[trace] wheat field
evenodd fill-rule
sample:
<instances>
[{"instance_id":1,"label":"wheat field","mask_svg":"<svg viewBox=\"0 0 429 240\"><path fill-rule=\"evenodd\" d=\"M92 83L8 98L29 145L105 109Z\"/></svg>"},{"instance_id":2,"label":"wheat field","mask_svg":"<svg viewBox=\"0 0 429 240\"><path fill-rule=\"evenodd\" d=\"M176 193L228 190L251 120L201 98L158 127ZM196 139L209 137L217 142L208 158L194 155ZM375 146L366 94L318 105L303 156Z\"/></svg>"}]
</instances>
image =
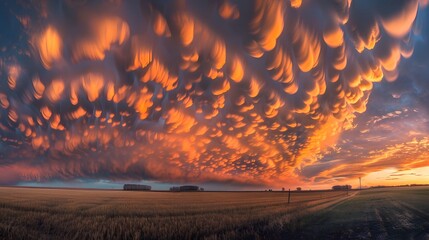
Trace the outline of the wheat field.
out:
<instances>
[{"instance_id":1,"label":"wheat field","mask_svg":"<svg viewBox=\"0 0 429 240\"><path fill-rule=\"evenodd\" d=\"M226 239L249 238L254 239L271 237L280 238L289 231L293 229L300 216L307 212L328 206L347 198L344 192L325 191L299 192L291 192L291 204L287 203L288 199L287 192L135 192L116 190L45 189L31 188L14 188L2 187L0 191L0 239Z\"/></svg>"}]
</instances>

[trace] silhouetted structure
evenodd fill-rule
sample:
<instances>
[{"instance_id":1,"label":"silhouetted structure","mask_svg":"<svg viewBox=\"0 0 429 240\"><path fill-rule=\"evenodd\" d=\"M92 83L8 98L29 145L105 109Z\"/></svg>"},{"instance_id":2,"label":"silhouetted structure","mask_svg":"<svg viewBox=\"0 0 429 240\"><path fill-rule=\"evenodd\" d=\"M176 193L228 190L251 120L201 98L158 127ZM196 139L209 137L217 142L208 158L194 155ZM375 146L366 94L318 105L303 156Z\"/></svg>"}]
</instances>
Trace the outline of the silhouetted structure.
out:
<instances>
[{"instance_id":1,"label":"silhouetted structure","mask_svg":"<svg viewBox=\"0 0 429 240\"><path fill-rule=\"evenodd\" d=\"M350 185L336 185L332 187L332 190L338 191L341 190L348 190L352 189L352 186Z\"/></svg>"},{"instance_id":2,"label":"silhouetted structure","mask_svg":"<svg viewBox=\"0 0 429 240\"><path fill-rule=\"evenodd\" d=\"M361 177L359 177L359 187L360 191L362 188L361 181Z\"/></svg>"},{"instance_id":3,"label":"silhouetted structure","mask_svg":"<svg viewBox=\"0 0 429 240\"><path fill-rule=\"evenodd\" d=\"M184 186L180 186L180 191L199 191L199 187L197 186L186 185Z\"/></svg>"},{"instance_id":4,"label":"silhouetted structure","mask_svg":"<svg viewBox=\"0 0 429 240\"><path fill-rule=\"evenodd\" d=\"M189 185L185 185L183 186L179 186L181 187L174 186L170 188L170 191L183 192L189 192L200 191L204 191L204 188L200 188L197 186Z\"/></svg>"},{"instance_id":5,"label":"silhouetted structure","mask_svg":"<svg viewBox=\"0 0 429 240\"><path fill-rule=\"evenodd\" d=\"M151 186L146 185L134 184L124 184L123 189L123 190L132 191L149 191L151 190Z\"/></svg>"}]
</instances>

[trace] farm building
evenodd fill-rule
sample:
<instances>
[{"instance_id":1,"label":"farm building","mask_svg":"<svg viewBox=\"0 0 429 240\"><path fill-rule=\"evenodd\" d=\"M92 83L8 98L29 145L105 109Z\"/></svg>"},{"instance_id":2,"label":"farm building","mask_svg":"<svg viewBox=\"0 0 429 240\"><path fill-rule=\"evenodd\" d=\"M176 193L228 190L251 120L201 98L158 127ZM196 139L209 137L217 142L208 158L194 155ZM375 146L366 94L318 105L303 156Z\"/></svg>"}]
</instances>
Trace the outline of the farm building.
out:
<instances>
[{"instance_id":1,"label":"farm building","mask_svg":"<svg viewBox=\"0 0 429 240\"><path fill-rule=\"evenodd\" d=\"M184 186L180 186L180 191L199 191L199 187L197 186L186 185Z\"/></svg>"},{"instance_id":2,"label":"farm building","mask_svg":"<svg viewBox=\"0 0 429 240\"><path fill-rule=\"evenodd\" d=\"M332 190L338 191L341 190L348 190L352 189L352 186L350 185L336 185L332 187Z\"/></svg>"},{"instance_id":3,"label":"farm building","mask_svg":"<svg viewBox=\"0 0 429 240\"><path fill-rule=\"evenodd\" d=\"M179 192L180 191L180 187L174 186L172 187L170 187L170 191Z\"/></svg>"},{"instance_id":4,"label":"farm building","mask_svg":"<svg viewBox=\"0 0 429 240\"><path fill-rule=\"evenodd\" d=\"M204 189L197 186L187 185L183 185L185 186L181 186L179 187L175 186L170 188L170 191L175 191L186 192L203 191L204 191Z\"/></svg>"},{"instance_id":5,"label":"farm building","mask_svg":"<svg viewBox=\"0 0 429 240\"><path fill-rule=\"evenodd\" d=\"M146 185L134 184L124 184L123 189L123 190L134 191L149 191L151 190L151 186Z\"/></svg>"}]
</instances>

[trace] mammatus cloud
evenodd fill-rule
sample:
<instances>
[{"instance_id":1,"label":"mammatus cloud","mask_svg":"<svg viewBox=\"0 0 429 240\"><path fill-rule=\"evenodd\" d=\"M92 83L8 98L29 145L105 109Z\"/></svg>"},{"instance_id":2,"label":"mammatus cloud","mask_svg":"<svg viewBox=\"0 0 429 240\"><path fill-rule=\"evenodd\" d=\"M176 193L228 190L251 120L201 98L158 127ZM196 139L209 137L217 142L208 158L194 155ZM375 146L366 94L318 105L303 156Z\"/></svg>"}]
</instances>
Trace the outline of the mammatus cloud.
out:
<instances>
[{"instance_id":1,"label":"mammatus cloud","mask_svg":"<svg viewBox=\"0 0 429 240\"><path fill-rule=\"evenodd\" d=\"M415 51L411 59L404 62L399 66L399 77L394 83L386 82L378 84L372 92L367 111L356 118L353 123L356 127L352 130L343 133L337 145L324 153L323 158L311 165L301 168L299 174L304 177L310 182L316 181L321 185L352 178L363 177L367 180L367 184L377 185L382 184L395 184L426 183L429 179L427 174L429 165L428 159L428 140L427 136L429 132L428 123L429 119L427 103L428 99L428 80L429 72L427 68L429 61L426 55L429 46L426 40L429 32L427 27L421 30L421 40L416 42ZM427 9L420 14L427 14Z\"/></svg>"},{"instance_id":2,"label":"mammatus cloud","mask_svg":"<svg viewBox=\"0 0 429 240\"><path fill-rule=\"evenodd\" d=\"M2 29L0 100L0 172L8 175L2 175L1 182L86 178L131 179L148 179L164 181L232 181L242 183L292 183L302 178L297 169L316 163L326 148L335 145L340 133L353 127L354 114L364 112L374 83L383 79L394 80L398 75L398 65L401 59L412 56L415 19L424 2L415 0L390 1L356 0L216 1L113 1L52 1L3 3L3 17L10 27Z\"/></svg>"}]
</instances>

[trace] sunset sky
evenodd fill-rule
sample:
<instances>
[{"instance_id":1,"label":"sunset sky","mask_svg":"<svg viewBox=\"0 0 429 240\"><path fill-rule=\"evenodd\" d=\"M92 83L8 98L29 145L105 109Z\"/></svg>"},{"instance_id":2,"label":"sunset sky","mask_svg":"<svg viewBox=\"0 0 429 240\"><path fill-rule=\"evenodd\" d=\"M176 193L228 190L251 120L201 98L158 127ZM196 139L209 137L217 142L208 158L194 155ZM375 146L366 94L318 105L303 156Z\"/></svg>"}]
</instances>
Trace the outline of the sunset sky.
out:
<instances>
[{"instance_id":1,"label":"sunset sky","mask_svg":"<svg viewBox=\"0 0 429 240\"><path fill-rule=\"evenodd\" d=\"M198 184L213 189L257 189L301 186L307 189L327 188L337 184L350 184L357 188L361 176L363 186L429 183L429 13L427 0L195 0L25 1L1 1L0 9L0 185L116 188L127 182L148 183L160 189L176 184Z\"/></svg>"}]
</instances>

